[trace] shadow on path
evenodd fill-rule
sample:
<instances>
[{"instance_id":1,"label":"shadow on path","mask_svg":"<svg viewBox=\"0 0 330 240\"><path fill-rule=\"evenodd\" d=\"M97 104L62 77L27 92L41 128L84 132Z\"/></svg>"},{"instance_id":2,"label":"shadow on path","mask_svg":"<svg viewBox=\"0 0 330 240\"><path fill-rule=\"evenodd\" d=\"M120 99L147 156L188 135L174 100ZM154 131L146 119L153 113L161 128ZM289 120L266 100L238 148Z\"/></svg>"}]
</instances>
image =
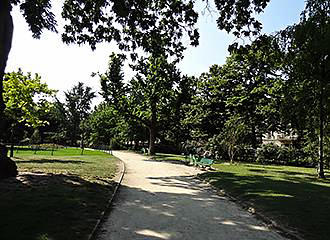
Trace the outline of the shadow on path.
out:
<instances>
[{"instance_id":1,"label":"shadow on path","mask_svg":"<svg viewBox=\"0 0 330 240\"><path fill-rule=\"evenodd\" d=\"M218 195L210 188L205 184L191 176L180 176L146 177L151 183L144 188L133 187L123 185L121 188L107 222L105 222L99 234L99 239L106 239L117 240L132 239L137 240L141 239L156 240L166 239L183 240L219 240L260 240L285 239L271 231L250 215L225 198Z\"/></svg>"}]
</instances>

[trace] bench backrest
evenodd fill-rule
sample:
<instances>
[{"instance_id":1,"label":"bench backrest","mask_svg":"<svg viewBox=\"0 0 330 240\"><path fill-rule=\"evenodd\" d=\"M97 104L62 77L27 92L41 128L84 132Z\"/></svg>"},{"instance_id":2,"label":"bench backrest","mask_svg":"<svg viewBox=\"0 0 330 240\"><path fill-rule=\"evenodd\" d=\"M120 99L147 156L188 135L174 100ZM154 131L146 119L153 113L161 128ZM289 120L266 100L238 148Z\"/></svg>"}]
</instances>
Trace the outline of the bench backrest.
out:
<instances>
[{"instance_id":1,"label":"bench backrest","mask_svg":"<svg viewBox=\"0 0 330 240\"><path fill-rule=\"evenodd\" d=\"M211 159L206 158L202 158L200 161L201 163L211 165L213 164L213 160Z\"/></svg>"}]
</instances>

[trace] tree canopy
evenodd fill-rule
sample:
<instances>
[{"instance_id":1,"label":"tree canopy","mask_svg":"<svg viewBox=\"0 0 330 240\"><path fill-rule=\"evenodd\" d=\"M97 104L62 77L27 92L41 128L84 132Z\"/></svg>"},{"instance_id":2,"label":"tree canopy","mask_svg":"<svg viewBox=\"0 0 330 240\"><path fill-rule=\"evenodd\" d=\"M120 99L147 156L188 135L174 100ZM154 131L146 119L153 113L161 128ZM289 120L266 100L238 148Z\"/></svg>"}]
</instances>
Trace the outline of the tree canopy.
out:
<instances>
[{"instance_id":1,"label":"tree canopy","mask_svg":"<svg viewBox=\"0 0 330 240\"><path fill-rule=\"evenodd\" d=\"M50 98L55 95L56 91L48 88L47 84L41 82L41 77L37 74L33 77L31 73L24 74L21 69L17 72L13 72L5 75L4 88L4 101L6 105L5 114L7 116L32 127L38 127L43 125L48 122L43 121L41 117L50 110L51 106Z\"/></svg>"}]
</instances>

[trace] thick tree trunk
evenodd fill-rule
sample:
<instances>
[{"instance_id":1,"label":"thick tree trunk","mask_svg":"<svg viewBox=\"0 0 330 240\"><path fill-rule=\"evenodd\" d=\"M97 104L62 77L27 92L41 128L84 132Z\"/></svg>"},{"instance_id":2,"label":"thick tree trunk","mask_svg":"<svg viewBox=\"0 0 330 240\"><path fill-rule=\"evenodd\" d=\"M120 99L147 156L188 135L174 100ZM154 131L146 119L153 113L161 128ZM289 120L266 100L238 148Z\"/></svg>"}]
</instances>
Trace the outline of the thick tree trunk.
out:
<instances>
[{"instance_id":1,"label":"thick tree trunk","mask_svg":"<svg viewBox=\"0 0 330 240\"><path fill-rule=\"evenodd\" d=\"M322 81L320 81L320 91L319 110L319 152L319 160L317 170L319 179L320 178L325 178L324 169L323 149L324 131L324 122L323 95L324 94Z\"/></svg>"},{"instance_id":2,"label":"thick tree trunk","mask_svg":"<svg viewBox=\"0 0 330 240\"><path fill-rule=\"evenodd\" d=\"M1 117L5 107L5 105L3 99L3 79L7 62L9 53L11 48L12 39L13 31L13 23L12 18L10 13L11 11L11 6L9 2L9 0L1 0L0 3L0 115ZM0 130L3 125L3 124L2 120L1 123Z\"/></svg>"},{"instance_id":3,"label":"thick tree trunk","mask_svg":"<svg viewBox=\"0 0 330 240\"><path fill-rule=\"evenodd\" d=\"M11 15L11 6L9 0L1 0L0 3L0 142L1 144L1 135L4 131L4 121L3 114L5 107L3 96L3 81L4 75L9 53L11 48L13 31L13 23ZM0 175L0 179L3 178L15 176L18 174L16 165L11 159L7 157L7 150L5 146L0 144Z\"/></svg>"}]
</instances>

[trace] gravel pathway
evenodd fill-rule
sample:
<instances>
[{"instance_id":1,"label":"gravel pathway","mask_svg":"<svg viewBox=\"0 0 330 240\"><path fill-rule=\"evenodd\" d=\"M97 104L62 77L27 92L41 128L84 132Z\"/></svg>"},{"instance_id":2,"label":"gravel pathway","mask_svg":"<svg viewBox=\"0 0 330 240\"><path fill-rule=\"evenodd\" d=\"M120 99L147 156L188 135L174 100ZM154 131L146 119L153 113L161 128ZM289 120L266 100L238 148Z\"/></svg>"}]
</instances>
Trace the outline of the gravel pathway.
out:
<instances>
[{"instance_id":1,"label":"gravel pathway","mask_svg":"<svg viewBox=\"0 0 330 240\"><path fill-rule=\"evenodd\" d=\"M138 239L151 240L171 239L182 240L284 240L284 238L275 232L268 229L249 213L243 210L234 203L221 196L217 195L208 185L194 178L199 170L185 165L162 162L150 160L146 157L134 153L114 151L114 155L124 161L126 165L126 172L117 199L114 203L108 218L102 226L98 235L99 240L134 240Z\"/></svg>"}]
</instances>

